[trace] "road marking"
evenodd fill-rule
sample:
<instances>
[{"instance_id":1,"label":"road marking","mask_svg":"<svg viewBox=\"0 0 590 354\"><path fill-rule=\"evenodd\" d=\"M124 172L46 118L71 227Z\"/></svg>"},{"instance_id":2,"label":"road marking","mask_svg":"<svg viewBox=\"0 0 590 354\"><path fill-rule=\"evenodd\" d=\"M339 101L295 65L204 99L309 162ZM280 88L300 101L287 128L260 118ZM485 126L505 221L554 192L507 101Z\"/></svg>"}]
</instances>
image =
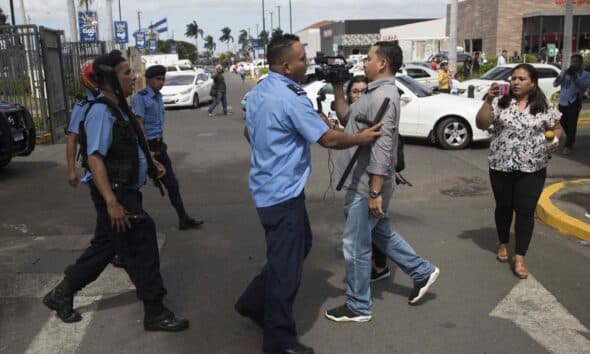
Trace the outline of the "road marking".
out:
<instances>
[{"instance_id":1,"label":"road marking","mask_svg":"<svg viewBox=\"0 0 590 354\"><path fill-rule=\"evenodd\" d=\"M58 318L54 313L46 322L42 329L33 340L25 352L25 354L46 354L50 353L71 354L75 354L77 351L95 314L95 309L102 296L77 296L75 299L75 307L87 306L92 307L90 311L82 312L82 321L71 324L65 323Z\"/></svg>"},{"instance_id":2,"label":"road marking","mask_svg":"<svg viewBox=\"0 0 590 354\"><path fill-rule=\"evenodd\" d=\"M547 350L553 353L566 353L570 354L581 353L590 353L590 341L582 333L590 333L588 329L576 318L565 309L549 291L542 286L530 273L528 279L520 281L511 291L496 307L489 316L507 319L513 322Z\"/></svg>"}]
</instances>

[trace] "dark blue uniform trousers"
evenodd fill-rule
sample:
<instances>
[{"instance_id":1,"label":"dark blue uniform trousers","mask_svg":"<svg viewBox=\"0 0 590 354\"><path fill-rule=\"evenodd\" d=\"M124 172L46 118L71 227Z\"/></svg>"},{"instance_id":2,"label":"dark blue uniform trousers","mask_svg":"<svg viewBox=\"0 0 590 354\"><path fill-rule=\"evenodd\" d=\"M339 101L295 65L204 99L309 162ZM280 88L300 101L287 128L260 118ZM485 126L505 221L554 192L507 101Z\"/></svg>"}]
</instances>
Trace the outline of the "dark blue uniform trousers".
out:
<instances>
[{"instance_id":1,"label":"dark blue uniform trousers","mask_svg":"<svg viewBox=\"0 0 590 354\"><path fill-rule=\"evenodd\" d=\"M91 194L97 213L95 233L90 245L76 261L65 270L65 275L75 292L97 279L116 253L120 255L124 261L125 269L136 288L138 298L142 300L160 300L166 293L160 271L159 255L155 225L153 221L142 208L142 193L137 190L125 190L117 193L118 200L129 213L145 215L146 219L139 223L133 223L133 229L120 233L112 229L105 202L96 187L91 186Z\"/></svg>"},{"instance_id":2,"label":"dark blue uniform trousers","mask_svg":"<svg viewBox=\"0 0 590 354\"><path fill-rule=\"evenodd\" d=\"M238 300L237 306L264 322L264 328L263 351L279 350L292 347L298 342L293 312L293 305L302 277L303 261L311 249L312 241L312 235L305 203L305 198L303 192L300 196L270 207L258 208L258 214L265 231L267 250L267 262L259 275L255 277Z\"/></svg>"},{"instance_id":3,"label":"dark blue uniform trousers","mask_svg":"<svg viewBox=\"0 0 590 354\"><path fill-rule=\"evenodd\" d=\"M172 163L167 153L167 149L166 145L162 142L162 147L155 152L155 159L163 165L166 169L166 173L161 179L162 184L164 185L168 193L169 198L171 203L176 210L179 218L182 218L186 216L186 212L183 203L182 199L180 194L179 185L177 178L172 167Z\"/></svg>"}]
</instances>

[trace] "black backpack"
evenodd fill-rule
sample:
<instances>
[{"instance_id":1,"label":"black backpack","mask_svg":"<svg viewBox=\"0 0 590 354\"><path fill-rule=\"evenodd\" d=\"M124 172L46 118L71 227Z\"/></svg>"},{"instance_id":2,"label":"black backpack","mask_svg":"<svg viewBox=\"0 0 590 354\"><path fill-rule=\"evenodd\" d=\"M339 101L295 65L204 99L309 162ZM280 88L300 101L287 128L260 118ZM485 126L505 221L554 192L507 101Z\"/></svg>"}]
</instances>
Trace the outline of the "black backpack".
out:
<instances>
[{"instance_id":1,"label":"black backpack","mask_svg":"<svg viewBox=\"0 0 590 354\"><path fill-rule=\"evenodd\" d=\"M400 134L398 140L397 153L397 157L395 169L395 172L400 172L404 170L405 169L405 165L404 148L403 138Z\"/></svg>"}]
</instances>

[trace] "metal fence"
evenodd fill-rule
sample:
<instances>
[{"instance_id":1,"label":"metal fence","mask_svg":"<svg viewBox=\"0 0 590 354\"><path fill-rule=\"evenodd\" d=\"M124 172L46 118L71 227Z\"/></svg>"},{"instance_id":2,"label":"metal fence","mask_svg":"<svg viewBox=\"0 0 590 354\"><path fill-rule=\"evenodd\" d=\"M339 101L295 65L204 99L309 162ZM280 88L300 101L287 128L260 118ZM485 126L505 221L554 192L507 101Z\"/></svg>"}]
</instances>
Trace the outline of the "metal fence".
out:
<instances>
[{"instance_id":1,"label":"metal fence","mask_svg":"<svg viewBox=\"0 0 590 354\"><path fill-rule=\"evenodd\" d=\"M0 26L0 100L22 105L29 109L34 119L37 129L38 135L49 135L52 143L58 141L64 133L68 123L72 105L76 100L76 95L85 95L85 90L79 80L79 69L82 63L106 52L105 42L76 43L65 43L63 32L33 25L24 26Z\"/></svg>"}]
</instances>

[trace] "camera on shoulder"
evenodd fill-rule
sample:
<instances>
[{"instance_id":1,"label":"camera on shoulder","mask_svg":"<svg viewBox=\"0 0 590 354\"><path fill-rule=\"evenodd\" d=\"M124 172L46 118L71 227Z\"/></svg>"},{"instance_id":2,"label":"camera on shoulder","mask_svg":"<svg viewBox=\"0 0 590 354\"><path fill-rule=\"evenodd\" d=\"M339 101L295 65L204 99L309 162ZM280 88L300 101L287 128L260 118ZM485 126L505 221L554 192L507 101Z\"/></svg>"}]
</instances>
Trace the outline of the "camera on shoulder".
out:
<instances>
[{"instance_id":1,"label":"camera on shoulder","mask_svg":"<svg viewBox=\"0 0 590 354\"><path fill-rule=\"evenodd\" d=\"M332 84L342 84L350 80L353 76L350 72L352 65L347 63L345 58L342 56L327 56L321 52L317 52L315 60L316 66L316 76L318 80L324 80Z\"/></svg>"}]
</instances>

